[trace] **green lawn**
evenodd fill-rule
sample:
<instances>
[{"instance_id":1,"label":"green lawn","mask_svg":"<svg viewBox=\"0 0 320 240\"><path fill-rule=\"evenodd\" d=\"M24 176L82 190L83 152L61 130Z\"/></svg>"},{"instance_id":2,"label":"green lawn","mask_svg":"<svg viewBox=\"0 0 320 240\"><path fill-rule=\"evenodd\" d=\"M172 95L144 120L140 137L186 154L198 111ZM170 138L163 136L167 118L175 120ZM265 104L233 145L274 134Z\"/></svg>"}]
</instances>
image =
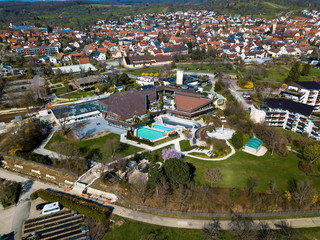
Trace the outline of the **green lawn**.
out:
<instances>
[{"instance_id":1,"label":"green lawn","mask_svg":"<svg viewBox=\"0 0 320 240\"><path fill-rule=\"evenodd\" d=\"M130 240L153 239L180 240L203 240L207 239L202 231L203 230L164 227L143 223L114 216L113 219L115 222L111 231L105 235L104 239L107 240L112 239L121 240L125 240L130 239ZM295 229L295 239L304 240L309 240L320 239L320 228L303 228L301 229ZM233 240L235 239L230 231L223 231L223 240ZM282 236L277 236L281 239L287 239Z\"/></svg>"},{"instance_id":2,"label":"green lawn","mask_svg":"<svg viewBox=\"0 0 320 240\"><path fill-rule=\"evenodd\" d=\"M202 184L209 184L204 177L204 170L210 168L218 168L222 174L222 180L215 185L221 187L233 188L233 187L242 189L246 187L246 182L249 176L257 178L258 182L258 191L264 191L268 190L268 185L271 180L276 181L278 188L284 190L286 189L288 180L294 178L297 180L310 179L316 189L320 190L320 179L318 178L307 177L303 172L298 169L298 163L300 159L295 155L291 153L286 158L279 157L275 155L271 156L270 152L267 152L265 156L261 157L257 157L244 152L238 152L226 160L213 162L209 161L200 160L188 157L184 157L184 160L192 164L196 167L195 180L196 181Z\"/></svg>"},{"instance_id":3,"label":"green lawn","mask_svg":"<svg viewBox=\"0 0 320 240\"><path fill-rule=\"evenodd\" d=\"M310 70L310 72L308 76L300 76L299 81L310 81L312 77L320 78L320 69L316 69L311 67ZM300 71L302 69L301 67Z\"/></svg>"},{"instance_id":4,"label":"green lawn","mask_svg":"<svg viewBox=\"0 0 320 240\"><path fill-rule=\"evenodd\" d=\"M195 147L190 145L190 141L188 140L182 140L178 143L180 144L181 151L188 151L193 149L197 147Z\"/></svg>"},{"instance_id":5,"label":"green lawn","mask_svg":"<svg viewBox=\"0 0 320 240\"><path fill-rule=\"evenodd\" d=\"M3 46L4 45L0 44L0 52L2 50Z\"/></svg>"},{"instance_id":6,"label":"green lawn","mask_svg":"<svg viewBox=\"0 0 320 240\"><path fill-rule=\"evenodd\" d=\"M150 224L142 223L118 217L114 217L117 223L122 222L124 223L120 226L117 226L117 224L113 224L114 228L111 232L107 233L104 239L128 240L155 239L178 240L204 240L206 239L201 230L180 229L178 228L162 227ZM149 236L153 234L157 235L157 238L152 238Z\"/></svg>"},{"instance_id":7,"label":"green lawn","mask_svg":"<svg viewBox=\"0 0 320 240\"><path fill-rule=\"evenodd\" d=\"M222 64L218 65L214 68L212 68L210 64L204 63L185 64L180 64L178 63L176 67L185 71L192 72L206 73L221 72L227 74L236 74L235 69L234 71L233 67L230 68L226 67L226 64ZM232 66L231 64L230 66Z\"/></svg>"},{"instance_id":8,"label":"green lawn","mask_svg":"<svg viewBox=\"0 0 320 240\"><path fill-rule=\"evenodd\" d=\"M80 98L89 96L93 96L94 94L94 92L92 91L88 92L76 91L78 92L74 92L66 94L61 96L63 98Z\"/></svg>"},{"instance_id":9,"label":"green lawn","mask_svg":"<svg viewBox=\"0 0 320 240\"><path fill-rule=\"evenodd\" d=\"M116 134L112 133L111 133L107 135L99 138L88 140L73 142L69 141L75 146L78 147L81 152L83 155L83 157L91 159L94 155L98 155L109 156L109 153L104 149L107 139L116 139L120 141L120 136ZM58 133L54 133L56 134L53 136L45 147L47 149L59 152L59 149L54 149L51 145L55 142L67 142L68 140ZM141 151L142 149L137 147L125 144L120 154L121 157L127 156L134 153Z\"/></svg>"},{"instance_id":10,"label":"green lawn","mask_svg":"<svg viewBox=\"0 0 320 240\"><path fill-rule=\"evenodd\" d=\"M159 73L161 71L162 67L144 67L146 68L133 69L129 69L122 71L125 73L137 76L142 74L143 73L154 73L152 74Z\"/></svg>"},{"instance_id":11,"label":"green lawn","mask_svg":"<svg viewBox=\"0 0 320 240\"><path fill-rule=\"evenodd\" d=\"M60 87L62 88L57 88L53 89L53 91L56 95L60 95L64 93L67 93L68 92L68 88L64 87Z\"/></svg>"},{"instance_id":12,"label":"green lawn","mask_svg":"<svg viewBox=\"0 0 320 240\"><path fill-rule=\"evenodd\" d=\"M205 91L209 92L212 88L213 87L211 83L209 84L208 84L204 87L204 91Z\"/></svg>"}]
</instances>

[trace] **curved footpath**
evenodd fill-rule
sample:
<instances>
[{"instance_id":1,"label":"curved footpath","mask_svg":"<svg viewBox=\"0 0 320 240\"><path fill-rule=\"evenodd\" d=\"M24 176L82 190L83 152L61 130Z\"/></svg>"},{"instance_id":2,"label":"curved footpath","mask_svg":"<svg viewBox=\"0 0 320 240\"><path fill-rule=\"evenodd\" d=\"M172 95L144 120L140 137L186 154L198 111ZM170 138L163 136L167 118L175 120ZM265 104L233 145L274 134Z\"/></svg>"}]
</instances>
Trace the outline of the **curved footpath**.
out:
<instances>
[{"instance_id":1,"label":"curved footpath","mask_svg":"<svg viewBox=\"0 0 320 240\"><path fill-rule=\"evenodd\" d=\"M143 222L145 223L168 227L182 228L197 229L201 229L210 222L210 220L206 220L178 218L160 216L141 212L126 208L115 205L110 204L109 206L113 209L112 213L119 216L137 221ZM3 178L14 181L17 181L21 183L32 182L30 186L25 191L20 202L15 209L15 215L14 220L12 224L12 229L15 233L19 233L19 228L21 229L23 221L27 219L28 213L28 208L25 207L23 216L21 216L21 209L18 208L21 203L26 203L30 202L29 196L33 192L41 188L45 189L50 188L54 189L58 191L62 191L62 189L55 186L51 184L45 183L35 180L31 180L23 176L18 175L15 173L0 169L0 174L1 178ZM320 217L311 217L307 218L282 219L272 220L254 220L254 222L267 224L272 229L278 228L274 224L279 224L283 219L290 226L294 228L307 228L320 227ZM230 220L222 220L220 221L222 229L229 229ZM4 216L6 210L0 210L0 216ZM20 219L17 221L16 219ZM1 217L0 220L1 223Z\"/></svg>"}]
</instances>

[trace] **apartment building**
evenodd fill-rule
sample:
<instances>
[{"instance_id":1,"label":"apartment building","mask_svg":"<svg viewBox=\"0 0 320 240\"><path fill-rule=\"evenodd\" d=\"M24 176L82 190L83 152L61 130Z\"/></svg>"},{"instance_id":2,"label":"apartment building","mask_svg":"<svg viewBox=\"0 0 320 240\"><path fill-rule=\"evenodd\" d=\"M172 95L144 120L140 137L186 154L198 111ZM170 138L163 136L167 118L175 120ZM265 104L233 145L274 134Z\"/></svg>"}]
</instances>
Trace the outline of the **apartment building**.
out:
<instances>
[{"instance_id":1,"label":"apartment building","mask_svg":"<svg viewBox=\"0 0 320 240\"><path fill-rule=\"evenodd\" d=\"M281 90L281 95L294 101L312 106L314 106L314 111L320 111L320 84L319 82L311 81L297 81L289 84L288 85L287 89Z\"/></svg>"},{"instance_id":2,"label":"apartment building","mask_svg":"<svg viewBox=\"0 0 320 240\"><path fill-rule=\"evenodd\" d=\"M264 100L266 105L264 122L268 125L274 127L281 127L281 128L302 134L303 133L307 133L310 137L320 141L320 121L318 122L311 119L312 113L315 107L311 105L284 98L268 98Z\"/></svg>"},{"instance_id":3,"label":"apartment building","mask_svg":"<svg viewBox=\"0 0 320 240\"><path fill-rule=\"evenodd\" d=\"M26 55L47 55L58 54L59 52L59 51L58 47L54 46L51 46L47 47L20 47L16 49L16 53L23 56Z\"/></svg>"}]
</instances>

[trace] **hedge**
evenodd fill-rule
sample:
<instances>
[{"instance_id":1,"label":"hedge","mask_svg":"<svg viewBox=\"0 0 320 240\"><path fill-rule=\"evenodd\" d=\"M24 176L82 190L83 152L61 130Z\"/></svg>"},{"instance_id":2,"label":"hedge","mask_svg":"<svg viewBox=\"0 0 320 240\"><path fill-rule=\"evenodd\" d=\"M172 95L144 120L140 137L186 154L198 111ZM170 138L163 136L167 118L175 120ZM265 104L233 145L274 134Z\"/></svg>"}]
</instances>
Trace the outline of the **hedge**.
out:
<instances>
[{"instance_id":1,"label":"hedge","mask_svg":"<svg viewBox=\"0 0 320 240\"><path fill-rule=\"evenodd\" d=\"M40 189L32 194L31 195L31 199L35 200L38 196L39 197L46 201L51 202L59 202L63 207L79 212L79 213L84 215L89 218L94 219L101 222L105 221L109 217L110 213L109 209L105 207L95 205L95 204L86 201L73 197L63 194Z\"/></svg>"},{"instance_id":2,"label":"hedge","mask_svg":"<svg viewBox=\"0 0 320 240\"><path fill-rule=\"evenodd\" d=\"M46 156L41 155L30 152L25 152L17 151L16 154L16 156L23 158L27 160L28 160L40 163L46 165L52 165L53 162L52 162L51 158L50 158Z\"/></svg>"}]
</instances>

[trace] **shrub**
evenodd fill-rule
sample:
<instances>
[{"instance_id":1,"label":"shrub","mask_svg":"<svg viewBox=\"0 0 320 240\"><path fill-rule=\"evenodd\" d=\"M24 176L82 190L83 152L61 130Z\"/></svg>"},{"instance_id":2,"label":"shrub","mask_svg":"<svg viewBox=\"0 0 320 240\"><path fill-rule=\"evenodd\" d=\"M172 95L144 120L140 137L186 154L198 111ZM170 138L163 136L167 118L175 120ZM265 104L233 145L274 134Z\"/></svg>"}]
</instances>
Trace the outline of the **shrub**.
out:
<instances>
[{"instance_id":1,"label":"shrub","mask_svg":"<svg viewBox=\"0 0 320 240\"><path fill-rule=\"evenodd\" d=\"M51 202L59 202L62 206L67 208L78 212L84 215L89 218L94 219L101 222L106 220L110 214L110 212L108 208L99 206L96 205L83 200L59 193L49 191L40 189L36 192L35 192L33 197L39 197L46 201Z\"/></svg>"},{"instance_id":2,"label":"shrub","mask_svg":"<svg viewBox=\"0 0 320 240\"><path fill-rule=\"evenodd\" d=\"M240 149L243 145L243 133L239 130L238 130L233 134L231 139L232 143L236 149Z\"/></svg>"}]
</instances>

